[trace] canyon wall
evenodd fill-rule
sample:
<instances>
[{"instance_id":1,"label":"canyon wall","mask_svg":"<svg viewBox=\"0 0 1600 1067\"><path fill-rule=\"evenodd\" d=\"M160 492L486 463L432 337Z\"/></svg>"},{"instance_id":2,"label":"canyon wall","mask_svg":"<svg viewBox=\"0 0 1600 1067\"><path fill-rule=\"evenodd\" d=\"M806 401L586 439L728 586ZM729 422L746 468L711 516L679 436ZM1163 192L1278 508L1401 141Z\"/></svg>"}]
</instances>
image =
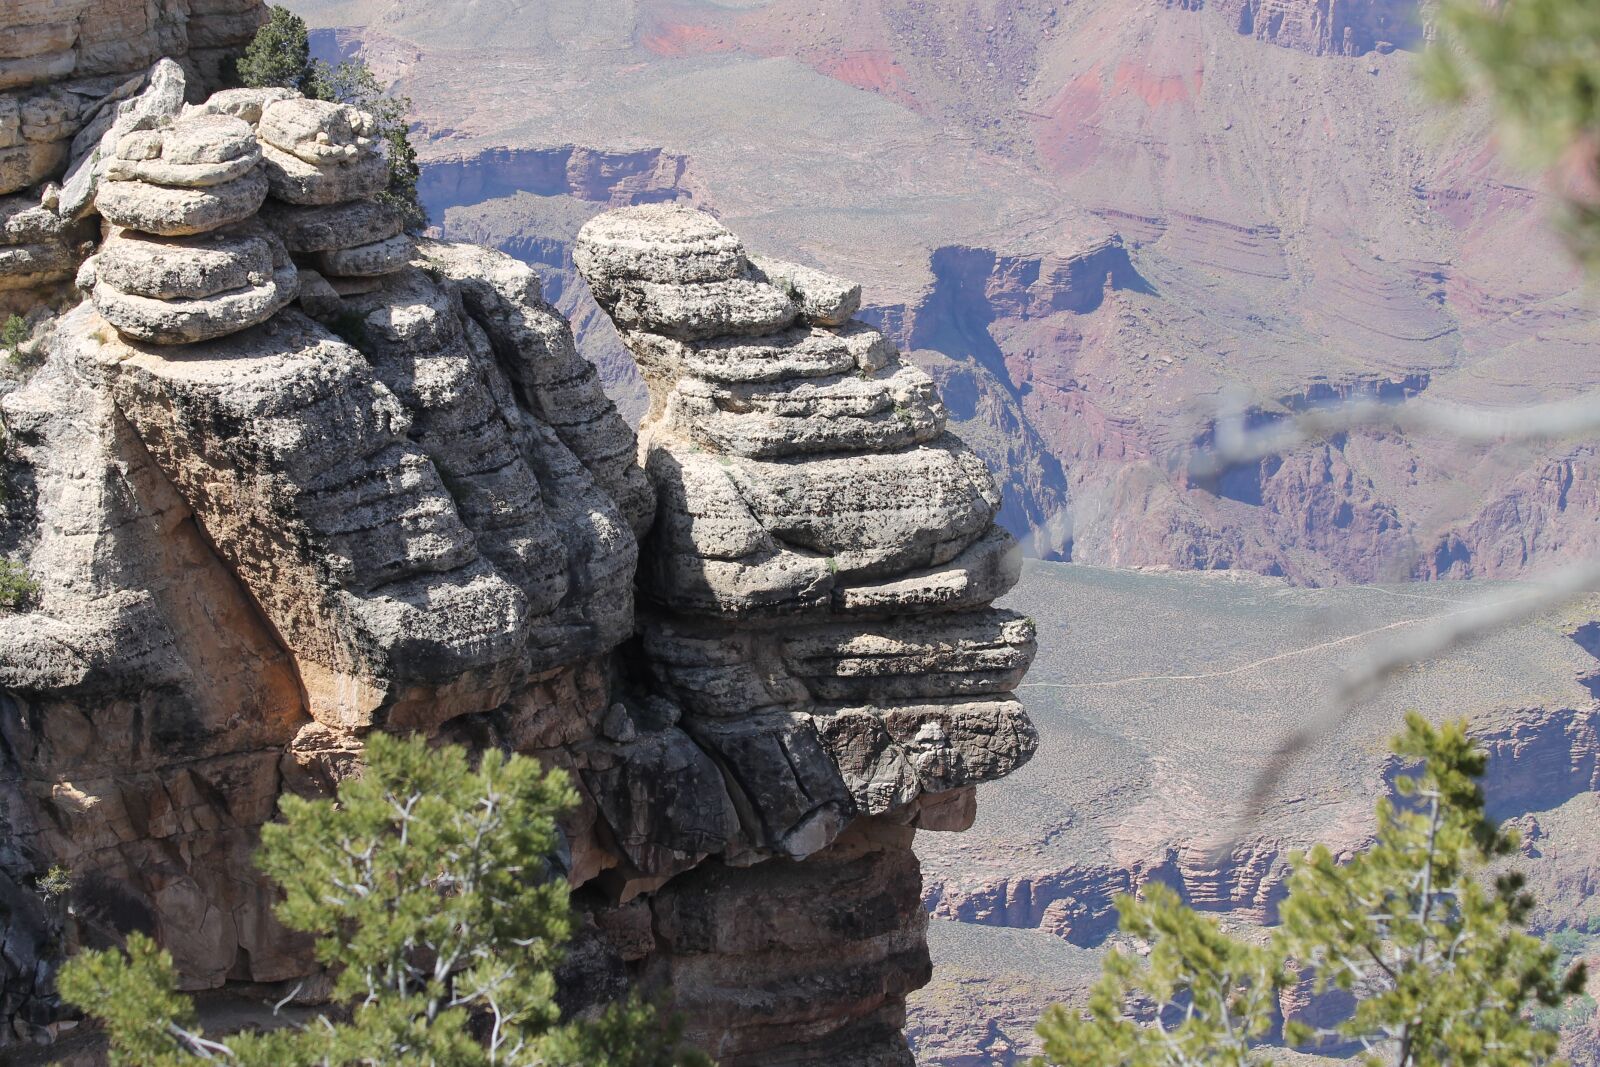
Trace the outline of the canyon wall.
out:
<instances>
[{"instance_id":1,"label":"canyon wall","mask_svg":"<svg viewBox=\"0 0 1600 1067\"><path fill-rule=\"evenodd\" d=\"M1421 17L1417 0L1211 0L1215 7L1235 22L1239 32L1282 46L1321 55L1357 56L1373 50L1385 51L1417 45L1422 37ZM1169 0L1169 5L1193 10L1205 6L1205 0Z\"/></svg>"},{"instance_id":2,"label":"canyon wall","mask_svg":"<svg viewBox=\"0 0 1600 1067\"><path fill-rule=\"evenodd\" d=\"M1362 432L1202 484L1186 472L1234 395L1261 423L1340 395L1406 396L1492 408L1534 403L1594 388L1592 302L1550 228L1538 182L1502 163L1487 141L1488 115L1468 109L1448 119L1416 92L1416 59L1426 41L1425 6L1379 0L1214 0L1199 2L978 3L959 10L905 0L816 0L724 6L551 0L535 19L505 0L484 0L471 26L390 1L294 0L343 54L360 50L416 102L428 192L445 235L498 247L535 265L630 423L644 417L649 393L610 325L578 283L570 252L582 221L608 207L659 200L696 204L788 259L856 276L882 272L862 311L941 385L951 425L1001 476L1002 522L1035 555L1108 565L1249 570L1312 585L1438 577L1518 577L1588 552L1598 531L1586 449L1559 442L1532 452ZM507 80L492 93L478 87L486 61Z\"/></svg>"},{"instance_id":3,"label":"canyon wall","mask_svg":"<svg viewBox=\"0 0 1600 1067\"><path fill-rule=\"evenodd\" d=\"M323 795L359 769L363 737L378 729L530 754L570 772L582 796L559 857L583 919L561 997L572 1011L632 989L661 994L685 1016L688 1038L726 1064L907 1064L904 998L930 976L914 833L969 826L977 787L1024 764L1038 741L1014 690L1035 653L1032 623L989 605L1018 579L1018 546L994 524L1000 498L984 462L949 434L935 384L856 314L861 287L801 266L753 256L712 217L682 207L628 206L592 219L577 236L573 254L651 389L641 439L625 424L528 266L475 246L415 239L375 197L389 178L369 115L281 90L207 91L206 75L165 58L89 108L77 151L30 178L24 224L78 226L63 280L28 279L29 367L8 376L1 396L7 505L0 545L38 584L23 612L0 615L0 896L5 906L1 1041L51 1042L67 1023L50 983L62 953L145 929L172 952L188 989L289 990L315 973L308 943L273 920L273 894L249 856L282 794ZM561 182L652 182L669 161L613 165L564 150L542 161ZM72 875L66 899L44 895L40 879L58 866Z\"/></svg>"},{"instance_id":4,"label":"canyon wall","mask_svg":"<svg viewBox=\"0 0 1600 1067\"><path fill-rule=\"evenodd\" d=\"M988 790L971 833L919 839L936 976L911 999L910 1030L919 1063L966 1067L1023 1063L1040 1048L1032 1027L1049 1003L1085 1003L1107 949L1137 950L1139 944L1117 932L1116 895L1159 881L1229 928L1256 931L1273 921L1291 872L1290 855L1320 842L1340 856L1370 843L1376 799L1397 796L1396 779L1409 771L1386 747L1410 708L1439 723L1463 718L1489 758L1483 787L1493 816L1521 829L1525 847L1505 863L1526 875L1540 905L1530 923L1539 936L1581 937L1586 957L1597 950L1586 924L1600 840L1593 831L1600 806L1600 706L1594 702L1597 641L1593 602L1498 630L1477 643L1454 648L1397 676L1373 699L1340 709L1337 723L1304 756L1284 761L1280 749L1309 718L1330 708L1326 694L1389 647L1505 591L1480 583L1304 589L1256 576L1126 570L1032 562L1008 603L1065 640L1044 641L1023 690L1041 734L1040 749L1028 766ZM1315 1009L1316 1002L1300 990L1282 1004L1289 1016ZM1583 1036L1570 1025L1563 1034L1583 1047Z\"/></svg>"}]
</instances>

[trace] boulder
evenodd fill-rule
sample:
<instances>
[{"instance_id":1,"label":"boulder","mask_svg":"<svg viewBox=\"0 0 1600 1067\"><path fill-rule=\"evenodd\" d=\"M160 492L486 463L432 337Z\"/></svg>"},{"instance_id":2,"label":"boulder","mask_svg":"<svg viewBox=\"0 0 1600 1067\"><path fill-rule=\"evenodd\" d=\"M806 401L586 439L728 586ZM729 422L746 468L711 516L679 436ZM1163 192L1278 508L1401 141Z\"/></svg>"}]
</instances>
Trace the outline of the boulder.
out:
<instances>
[{"instance_id":1,"label":"boulder","mask_svg":"<svg viewBox=\"0 0 1600 1067\"><path fill-rule=\"evenodd\" d=\"M388 184L388 165L374 137L377 126L372 116L351 106L296 97L272 102L264 108L257 128L274 197L297 205L333 205L366 199L383 190Z\"/></svg>"},{"instance_id":2,"label":"boulder","mask_svg":"<svg viewBox=\"0 0 1600 1067\"><path fill-rule=\"evenodd\" d=\"M259 164L262 156L249 125L241 119L226 115L197 115L183 117L166 129L129 132L118 141L115 156L105 164L104 179L116 181L132 181L183 188L204 188L220 185L246 176Z\"/></svg>"},{"instance_id":3,"label":"boulder","mask_svg":"<svg viewBox=\"0 0 1600 1067\"><path fill-rule=\"evenodd\" d=\"M182 112L185 117L192 115L224 115L241 119L253 127L258 124L266 107L279 101L293 99L299 95L292 90L278 87L242 88L227 89L213 94L203 102L186 106Z\"/></svg>"},{"instance_id":4,"label":"boulder","mask_svg":"<svg viewBox=\"0 0 1600 1067\"><path fill-rule=\"evenodd\" d=\"M291 264L267 276L262 282L198 298L157 299L126 292L101 279L93 285L92 299L96 308L118 332L128 338L157 345L181 345L221 338L267 321L296 297L296 270Z\"/></svg>"},{"instance_id":5,"label":"boulder","mask_svg":"<svg viewBox=\"0 0 1600 1067\"><path fill-rule=\"evenodd\" d=\"M275 272L274 249L267 236L247 230L227 230L210 233L198 240L156 237L131 231L119 231L106 240L95 257L94 273L97 284L108 284L125 293L161 300L202 298L267 283Z\"/></svg>"},{"instance_id":6,"label":"boulder","mask_svg":"<svg viewBox=\"0 0 1600 1067\"><path fill-rule=\"evenodd\" d=\"M299 205L333 205L373 196L385 189L389 179L387 160L374 148L350 158L320 166L306 162L269 144L262 144L266 176L270 182L272 195L280 200Z\"/></svg>"},{"instance_id":7,"label":"boulder","mask_svg":"<svg viewBox=\"0 0 1600 1067\"><path fill-rule=\"evenodd\" d=\"M188 188L154 184L140 180L101 180L95 196L95 207L108 222L124 228L161 236L180 236L204 233L253 217L268 193L267 175L257 166L240 177L211 186Z\"/></svg>"},{"instance_id":8,"label":"boulder","mask_svg":"<svg viewBox=\"0 0 1600 1067\"><path fill-rule=\"evenodd\" d=\"M314 261L319 270L326 275L346 277L377 277L394 273L405 268L412 260L415 252L413 241L407 236L402 234L367 244L315 253Z\"/></svg>"},{"instance_id":9,"label":"boulder","mask_svg":"<svg viewBox=\"0 0 1600 1067\"><path fill-rule=\"evenodd\" d=\"M349 105L299 97L274 100L263 107L257 130L262 143L315 167L324 167L353 162L364 155L376 151L376 122L370 114Z\"/></svg>"},{"instance_id":10,"label":"boulder","mask_svg":"<svg viewBox=\"0 0 1600 1067\"><path fill-rule=\"evenodd\" d=\"M852 318L859 309L861 301L861 286L818 270L789 262L762 257L754 257L751 261L751 275L784 291L799 305L802 314L809 324L821 326L842 326Z\"/></svg>"},{"instance_id":11,"label":"boulder","mask_svg":"<svg viewBox=\"0 0 1600 1067\"><path fill-rule=\"evenodd\" d=\"M618 281L638 281L675 285L733 280L744 277L747 264L743 245L735 235L705 213L669 204L651 204L617 210L594 217L581 228L574 250L574 261L592 287L609 292Z\"/></svg>"}]
</instances>

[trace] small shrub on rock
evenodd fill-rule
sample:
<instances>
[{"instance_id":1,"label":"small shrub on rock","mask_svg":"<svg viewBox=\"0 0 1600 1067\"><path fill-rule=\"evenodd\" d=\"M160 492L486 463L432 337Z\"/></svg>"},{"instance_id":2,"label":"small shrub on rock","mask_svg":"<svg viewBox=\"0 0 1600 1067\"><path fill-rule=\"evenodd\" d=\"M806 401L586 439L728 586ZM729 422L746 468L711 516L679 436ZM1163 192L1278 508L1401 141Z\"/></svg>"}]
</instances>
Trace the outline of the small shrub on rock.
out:
<instances>
[{"instance_id":1,"label":"small shrub on rock","mask_svg":"<svg viewBox=\"0 0 1600 1067\"><path fill-rule=\"evenodd\" d=\"M0 614L20 613L26 611L37 603L39 587L22 565L12 560L0 558Z\"/></svg>"},{"instance_id":2,"label":"small shrub on rock","mask_svg":"<svg viewBox=\"0 0 1600 1067\"><path fill-rule=\"evenodd\" d=\"M312 1065L447 1064L463 1067L670 1067L707 1062L677 1049L675 1036L638 1003L617 1004L590 1020L561 1022L553 972L571 928L567 885L546 863L558 840L556 817L577 801L561 771L546 772L532 759L489 750L475 769L462 748L431 749L424 740L375 734L368 738L363 774L340 784L336 801L284 797L281 821L264 826L258 862L284 893L276 914L289 927L315 936L317 956L334 977L334 1005L307 1025L216 1037L199 1030L193 1000L179 992L171 957L144 934L131 934L123 951L87 952L65 963L58 981L63 998L103 1022L110 1036L112 1063L155 1067L208 1061L256 1067Z\"/></svg>"},{"instance_id":3,"label":"small shrub on rock","mask_svg":"<svg viewBox=\"0 0 1600 1067\"><path fill-rule=\"evenodd\" d=\"M388 188L377 197L400 212L408 232L419 232L429 221L418 196L419 164L410 138L409 119L411 100L387 94L367 65L360 59L343 60L336 67L310 57L309 31L304 20L281 6L273 6L267 23L259 30L236 67L241 84L250 87L280 87L296 90L311 98L349 104L374 115L380 136L386 144L390 176Z\"/></svg>"}]
</instances>

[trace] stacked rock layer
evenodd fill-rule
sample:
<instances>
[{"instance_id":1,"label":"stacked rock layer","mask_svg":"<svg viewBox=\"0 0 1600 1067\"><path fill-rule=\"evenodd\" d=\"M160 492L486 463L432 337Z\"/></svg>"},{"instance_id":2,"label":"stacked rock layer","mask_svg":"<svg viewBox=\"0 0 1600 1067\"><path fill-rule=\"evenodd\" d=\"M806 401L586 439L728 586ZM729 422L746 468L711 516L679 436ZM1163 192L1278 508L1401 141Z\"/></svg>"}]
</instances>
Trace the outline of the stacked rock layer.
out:
<instances>
[{"instance_id":1,"label":"stacked rock layer","mask_svg":"<svg viewBox=\"0 0 1600 1067\"><path fill-rule=\"evenodd\" d=\"M908 828L964 830L974 814L973 787L1011 772L1032 754L1037 738L1013 691L1033 657L1032 622L989 605L1018 579L1017 546L993 522L1000 498L987 468L950 433L933 383L874 329L852 318L860 303L860 287L798 265L748 257L738 238L706 214L670 205L648 205L599 215L579 235L574 258L646 376L653 402L641 429L641 459L658 493L658 518L640 566L642 647L654 687L682 713L682 726L719 765L743 814L740 847L795 860L885 866L916 885ZM815 1062L895 1062L906 1054L898 1036L904 993L926 980L919 912L907 906L849 947L880 980L875 989L768 983L758 1004L741 984L715 980L718 937L670 939L659 966L696 995L697 1037L733 1063L758 1050L765 1036L749 1017L797 1029L831 997L850 1023L815 1034ZM798 893L787 921L827 925L840 905ZM755 953L794 933L752 932ZM719 888L768 876L722 871Z\"/></svg>"},{"instance_id":2,"label":"stacked rock layer","mask_svg":"<svg viewBox=\"0 0 1600 1067\"><path fill-rule=\"evenodd\" d=\"M90 168L95 150L113 122L126 120L135 100L161 81L163 99L146 101L174 115L186 96L198 99L221 84L225 68L266 18L266 5L259 0L7 0L0 12L0 216L8 222L0 236L0 315L18 312L65 297L87 235L70 225L83 217L89 196L63 197L48 185ZM36 224L21 232L9 220L41 208L71 232L41 232ZM161 76L154 78L152 64L165 57Z\"/></svg>"},{"instance_id":3,"label":"stacked rock layer","mask_svg":"<svg viewBox=\"0 0 1600 1067\"><path fill-rule=\"evenodd\" d=\"M32 515L25 537L3 546L40 580L39 602L27 615L0 615L0 762L0 1005L18 1035L47 1036L62 1016L48 995L52 963L71 945L149 929L173 954L189 986L298 984L316 973L309 945L275 924L272 891L249 858L282 793L324 794L359 765L365 737L375 728L527 753L570 772L582 796L560 857L585 920L563 981L563 1005L573 1011L633 989L662 993L687 1017L690 1037L727 1065L905 1065L904 996L929 977L914 831L968 826L975 786L1020 765L1036 741L1013 691L1032 654L1032 625L989 604L1017 578L1015 547L992 523L998 500L987 471L950 435L931 382L853 315L860 289L805 267L748 257L737 238L705 215L660 208L603 215L583 231L579 260L651 381L655 401L640 447L526 267L496 252L410 237L381 198L388 174L368 114L279 90L233 90L184 106L184 72L166 62L87 135L94 147L49 204L0 215L18 242L73 241L68 217L98 218L105 240L77 275L89 298L57 321L45 365L0 401L12 468ZM42 901L32 881L57 864L73 872L70 908Z\"/></svg>"},{"instance_id":4,"label":"stacked rock layer","mask_svg":"<svg viewBox=\"0 0 1600 1067\"><path fill-rule=\"evenodd\" d=\"M156 129L131 131L121 136L99 182L93 205L110 229L98 253L85 262L77 281L109 323L124 337L160 345L178 345L219 338L265 322L297 296L298 274L280 240L253 220L268 193L261 154L249 124L232 116L195 114Z\"/></svg>"}]
</instances>

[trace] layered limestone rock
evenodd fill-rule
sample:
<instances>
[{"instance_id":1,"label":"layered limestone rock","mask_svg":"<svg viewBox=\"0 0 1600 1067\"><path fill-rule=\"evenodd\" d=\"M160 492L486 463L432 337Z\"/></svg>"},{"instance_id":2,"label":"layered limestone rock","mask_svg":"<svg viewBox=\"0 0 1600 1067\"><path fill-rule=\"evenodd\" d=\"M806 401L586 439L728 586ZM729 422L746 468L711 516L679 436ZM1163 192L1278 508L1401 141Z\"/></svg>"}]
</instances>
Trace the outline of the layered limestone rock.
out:
<instances>
[{"instance_id":1,"label":"layered limestone rock","mask_svg":"<svg viewBox=\"0 0 1600 1067\"><path fill-rule=\"evenodd\" d=\"M25 195L0 197L0 317L23 312L41 304L52 304L68 296L79 263L93 246L96 230L91 219L75 222L62 218L54 209L60 193L50 188L41 198Z\"/></svg>"},{"instance_id":2,"label":"layered limestone rock","mask_svg":"<svg viewBox=\"0 0 1600 1067\"><path fill-rule=\"evenodd\" d=\"M256 0L9 0L4 9L6 34L0 45L0 90L34 86L77 78L123 74L145 68L164 56L178 59L207 86L219 85L224 64L238 53L266 19L265 5Z\"/></svg>"},{"instance_id":3,"label":"layered limestone rock","mask_svg":"<svg viewBox=\"0 0 1600 1067\"><path fill-rule=\"evenodd\" d=\"M612 711L605 653L631 633L635 530L648 524L654 501L631 456L632 438L581 361L529 272L498 255L439 247L456 281L401 263L353 304L322 309L348 327L349 341L293 308L297 269L276 232L254 216L268 189L254 123L285 94L232 92L174 118L141 118L96 170L92 208L103 216L109 237L81 273L92 298L58 321L46 366L0 403L17 484L32 492L36 520L17 553L40 579L41 601L28 616L0 617L0 706L8 749L0 780L10 850L0 860L0 891L10 903L0 1002L15 1033L45 1034L60 1008L46 995L57 943L138 927L158 933L192 986L302 979L315 969L305 941L288 938L269 916L273 893L249 861L258 831L284 790L325 791L359 759L362 732L374 726L456 732L469 744L494 737L577 770L569 745L590 743ZM583 882L605 866L592 798L571 828L570 870ZM65 927L32 893L30 880L54 864L74 872L73 921ZM630 779L613 747L594 759L624 789ZM694 770L694 747L682 736L674 768ZM18 234L44 233L34 215L19 211ZM466 312L460 290L470 288L485 325ZM542 410L561 411L558 428L541 420Z\"/></svg>"},{"instance_id":4,"label":"layered limestone rock","mask_svg":"<svg viewBox=\"0 0 1600 1067\"><path fill-rule=\"evenodd\" d=\"M359 767L365 737L376 728L531 754L571 773L581 793L560 858L585 921L564 977L563 1004L578 1009L633 988L664 994L686 1013L692 1038L726 1064L905 1065L904 997L929 977L913 832L969 825L975 786L1019 766L1036 741L1013 691L1033 652L1032 624L989 606L1018 576L1014 544L992 524L998 500L987 471L948 433L933 385L853 315L860 288L797 265L748 258L739 240L707 216L667 209L613 213L585 228L580 260L651 381L656 402L640 443L616 412L529 268L493 251L413 238L378 198L388 174L367 114L280 91L229 91L186 107L173 102L170 67L89 138L100 150L68 182L107 235L77 276L89 298L55 322L44 367L0 404L22 511L0 534L42 586L29 614L0 617L0 900L6 903L0 999L17 1035L46 1036L61 1017L48 992L52 963L69 945L149 929L172 951L190 988L314 980L310 947L271 919L272 890L248 858L281 793L324 794ZM22 204L4 217L20 243L73 239L62 214ZM41 900L33 883L55 864L72 871L71 907Z\"/></svg>"},{"instance_id":5,"label":"layered limestone rock","mask_svg":"<svg viewBox=\"0 0 1600 1067\"><path fill-rule=\"evenodd\" d=\"M194 115L154 130L136 130L122 135L98 183L93 204L110 231L100 251L86 261L78 275L78 288L90 294L97 309L123 337L160 345L186 344L223 337L266 321L296 297L298 274L285 249L272 233L252 221L268 190L252 128L239 118L219 115Z\"/></svg>"},{"instance_id":6,"label":"layered limestone rock","mask_svg":"<svg viewBox=\"0 0 1600 1067\"><path fill-rule=\"evenodd\" d=\"M200 99L223 82L227 67L268 16L263 0L8 0L0 14L0 218L0 315L60 302L70 296L70 282L94 232L83 224L100 171L122 134L177 115L187 98Z\"/></svg>"},{"instance_id":7,"label":"layered limestone rock","mask_svg":"<svg viewBox=\"0 0 1600 1067\"><path fill-rule=\"evenodd\" d=\"M339 312L338 298L378 292L383 279L407 269L416 251L397 210L372 198L384 190L388 182L387 164L377 145L370 117L348 106L290 97L264 106L258 126L274 201L266 218L306 272L305 307L326 318Z\"/></svg>"},{"instance_id":8,"label":"layered limestone rock","mask_svg":"<svg viewBox=\"0 0 1600 1067\"><path fill-rule=\"evenodd\" d=\"M363 199L383 190L388 180L387 163L375 140L377 123L371 116L347 105L294 98L275 102L264 109L258 128L274 197L288 203L302 205L328 205Z\"/></svg>"},{"instance_id":9,"label":"layered limestone rock","mask_svg":"<svg viewBox=\"0 0 1600 1067\"><path fill-rule=\"evenodd\" d=\"M1016 546L993 522L1000 499L987 469L944 428L945 415L931 382L873 329L850 318L861 300L859 287L798 265L749 259L737 238L708 215L668 204L601 214L580 231L574 258L637 360L651 389L651 409L640 429L642 462L658 493L658 516L640 567L642 648L657 690L681 710L683 728L721 765L740 801L750 847L794 862L846 848L881 854L871 864L910 865L909 840L890 841L869 826L963 829L972 816L972 787L1010 772L1031 756L1037 737L1013 691L1033 656L1032 622L989 606L1019 576ZM913 898L867 970L885 981L856 1000L850 1019L823 1011L803 1043L803 1062L911 1062L897 1033L904 993L927 978ZM680 997L692 1001L695 1034L731 1063L754 1062L764 1046L763 1017L791 1020L805 1009L800 988L772 987L759 1009L738 983L680 977L676 944L664 959Z\"/></svg>"}]
</instances>

